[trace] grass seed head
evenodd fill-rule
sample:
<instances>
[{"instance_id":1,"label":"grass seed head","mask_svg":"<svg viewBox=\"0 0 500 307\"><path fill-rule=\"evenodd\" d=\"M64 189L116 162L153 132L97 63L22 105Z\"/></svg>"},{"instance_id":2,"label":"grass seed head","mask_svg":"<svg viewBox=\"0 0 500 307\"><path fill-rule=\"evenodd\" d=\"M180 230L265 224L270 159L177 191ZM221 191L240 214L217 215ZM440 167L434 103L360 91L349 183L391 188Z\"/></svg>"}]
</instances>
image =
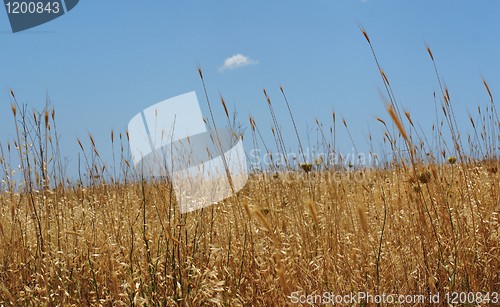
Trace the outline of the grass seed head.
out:
<instances>
[{"instance_id":1,"label":"grass seed head","mask_svg":"<svg viewBox=\"0 0 500 307\"><path fill-rule=\"evenodd\" d=\"M389 104L387 107L387 110L393 121L401 134L406 141L410 141L409 140L403 125L401 121L397 115L392 105Z\"/></svg>"},{"instance_id":2,"label":"grass seed head","mask_svg":"<svg viewBox=\"0 0 500 307\"><path fill-rule=\"evenodd\" d=\"M360 221L360 224L362 229L365 234L368 234L368 222L365 209L362 205L358 205L357 208L358 213Z\"/></svg>"},{"instance_id":3,"label":"grass seed head","mask_svg":"<svg viewBox=\"0 0 500 307\"><path fill-rule=\"evenodd\" d=\"M306 163L308 162L300 164L300 166L302 169L303 170L307 173L309 173L312 169L312 164L310 163Z\"/></svg>"}]
</instances>

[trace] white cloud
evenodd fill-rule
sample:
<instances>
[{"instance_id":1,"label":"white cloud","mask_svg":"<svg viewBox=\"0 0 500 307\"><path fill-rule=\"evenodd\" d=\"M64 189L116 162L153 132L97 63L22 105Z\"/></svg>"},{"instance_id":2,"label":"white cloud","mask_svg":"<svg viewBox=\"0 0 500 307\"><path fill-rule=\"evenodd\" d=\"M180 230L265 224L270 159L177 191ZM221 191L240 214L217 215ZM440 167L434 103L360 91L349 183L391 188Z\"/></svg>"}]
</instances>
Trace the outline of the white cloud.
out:
<instances>
[{"instance_id":1,"label":"white cloud","mask_svg":"<svg viewBox=\"0 0 500 307\"><path fill-rule=\"evenodd\" d=\"M219 71L221 71L233 69L245 66L258 64L259 62L248 57L238 53L238 54L232 56L226 59L225 59L224 63L219 69Z\"/></svg>"}]
</instances>

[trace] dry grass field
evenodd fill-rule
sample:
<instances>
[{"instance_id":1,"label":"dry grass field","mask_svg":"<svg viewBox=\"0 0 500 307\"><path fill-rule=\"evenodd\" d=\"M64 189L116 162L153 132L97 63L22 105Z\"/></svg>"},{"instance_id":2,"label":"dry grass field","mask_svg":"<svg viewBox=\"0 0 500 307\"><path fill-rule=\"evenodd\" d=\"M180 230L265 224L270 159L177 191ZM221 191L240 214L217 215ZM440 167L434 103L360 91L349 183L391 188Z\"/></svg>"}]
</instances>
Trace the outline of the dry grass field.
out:
<instances>
[{"instance_id":1,"label":"dry grass field","mask_svg":"<svg viewBox=\"0 0 500 307\"><path fill-rule=\"evenodd\" d=\"M405 295L462 292L487 294L500 289L500 224L499 123L492 94L487 108L480 108L477 115L470 118L470 135L460 135L457 121L469 123L469 119L456 119L447 88L442 88L436 99L440 121L436 122L430 142L414 125L410 114L401 112L385 74L379 67L388 97L388 114L378 121L386 130L383 141L395 154L386 164L371 168L352 166L333 168L325 161L311 161L289 171L268 170L252 173L244 189L220 203L191 213L180 214L170 184L165 180L142 180L126 158L127 134L111 134L117 168L106 167L90 135L91 148L85 148L80 141L83 168L88 176L81 182L69 183L63 173L59 154L55 114L49 110L34 113L17 103L14 92L12 110L18 133L17 138L6 144L1 144L0 161L2 176L0 199L0 306L82 305L279 306L291 304L298 295L321 295L325 292L340 294L366 292L374 295L388 293ZM278 123L273 122L277 149L284 147ZM257 141L262 129L251 118L251 137ZM333 115L334 130L349 128L347 122L337 123ZM14 182L13 171L20 172L22 180ZM273 120L276 103L268 101ZM371 301L364 300L352 305L374 305ZM10 162L15 157L21 162L17 169ZM335 144L327 143L324 147L335 152Z\"/></svg>"}]
</instances>

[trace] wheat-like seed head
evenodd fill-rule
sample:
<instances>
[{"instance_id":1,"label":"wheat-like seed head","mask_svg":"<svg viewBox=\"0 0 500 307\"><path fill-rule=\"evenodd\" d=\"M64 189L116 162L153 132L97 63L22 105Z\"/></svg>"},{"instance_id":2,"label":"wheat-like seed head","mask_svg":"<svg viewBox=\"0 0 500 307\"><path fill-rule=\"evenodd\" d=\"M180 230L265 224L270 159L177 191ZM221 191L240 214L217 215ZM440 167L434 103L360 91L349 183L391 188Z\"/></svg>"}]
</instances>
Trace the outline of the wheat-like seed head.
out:
<instances>
[{"instance_id":1,"label":"wheat-like seed head","mask_svg":"<svg viewBox=\"0 0 500 307\"><path fill-rule=\"evenodd\" d=\"M403 125L401 121L397 115L396 114L393 107L390 104L387 106L387 110L392 119L400 133L407 142L409 141L409 140Z\"/></svg>"}]
</instances>

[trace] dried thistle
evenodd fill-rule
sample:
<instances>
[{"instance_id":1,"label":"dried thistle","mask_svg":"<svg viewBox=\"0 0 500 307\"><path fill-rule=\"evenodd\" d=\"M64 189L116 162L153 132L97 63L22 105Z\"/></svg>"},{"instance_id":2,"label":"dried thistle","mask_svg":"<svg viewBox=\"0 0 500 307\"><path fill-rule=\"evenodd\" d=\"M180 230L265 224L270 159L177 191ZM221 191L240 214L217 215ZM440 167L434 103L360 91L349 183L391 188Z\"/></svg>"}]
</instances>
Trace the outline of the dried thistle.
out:
<instances>
[{"instance_id":1,"label":"dried thistle","mask_svg":"<svg viewBox=\"0 0 500 307\"><path fill-rule=\"evenodd\" d=\"M309 200L306 200L306 205L311 215L316 226L320 225L319 224L319 222L317 214L316 207L314 203L311 199L307 199Z\"/></svg>"},{"instance_id":2,"label":"dried thistle","mask_svg":"<svg viewBox=\"0 0 500 307\"><path fill-rule=\"evenodd\" d=\"M431 178L431 174L428 170L422 172L418 175L418 179L420 182L425 184L429 182Z\"/></svg>"},{"instance_id":3,"label":"dried thistle","mask_svg":"<svg viewBox=\"0 0 500 307\"><path fill-rule=\"evenodd\" d=\"M449 156L447 160L449 164L453 164L452 165L456 163L457 159L457 157L453 156Z\"/></svg>"},{"instance_id":4,"label":"dried thistle","mask_svg":"<svg viewBox=\"0 0 500 307\"><path fill-rule=\"evenodd\" d=\"M307 173L309 173L312 169L312 164L310 163L304 163L300 164L300 167Z\"/></svg>"}]
</instances>

